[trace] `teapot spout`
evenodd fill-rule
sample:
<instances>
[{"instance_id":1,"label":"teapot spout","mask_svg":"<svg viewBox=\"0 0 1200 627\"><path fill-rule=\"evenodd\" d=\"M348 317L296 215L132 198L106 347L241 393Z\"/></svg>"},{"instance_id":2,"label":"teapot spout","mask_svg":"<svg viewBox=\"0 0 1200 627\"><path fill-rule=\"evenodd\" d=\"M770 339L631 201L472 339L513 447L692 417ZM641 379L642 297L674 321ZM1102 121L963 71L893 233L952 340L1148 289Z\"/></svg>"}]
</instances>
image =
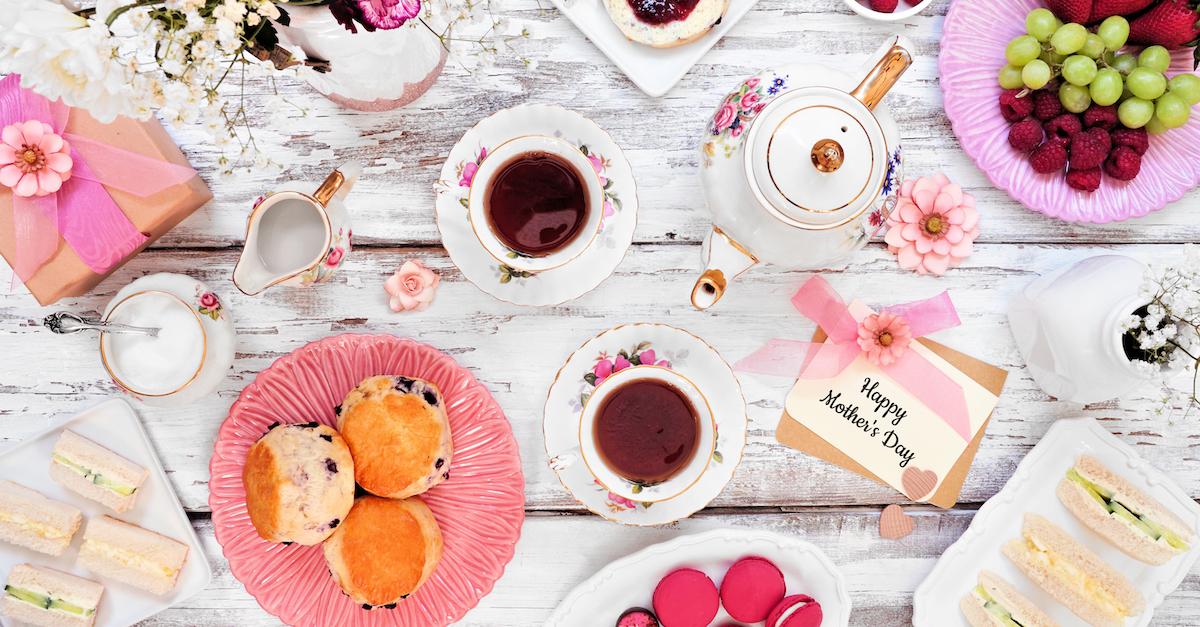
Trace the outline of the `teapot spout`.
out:
<instances>
[{"instance_id":1,"label":"teapot spout","mask_svg":"<svg viewBox=\"0 0 1200 627\"><path fill-rule=\"evenodd\" d=\"M696 309L704 310L715 304L724 294L728 283L741 274L758 263L758 259L736 241L732 239L719 228L714 226L704 245L706 268L696 282L691 295L691 302Z\"/></svg>"},{"instance_id":2,"label":"teapot spout","mask_svg":"<svg viewBox=\"0 0 1200 627\"><path fill-rule=\"evenodd\" d=\"M888 40L880 49L881 54L856 88L850 92L852 96L864 104L868 109L873 110L904 73L914 63L911 52L912 44L908 38L897 35Z\"/></svg>"}]
</instances>

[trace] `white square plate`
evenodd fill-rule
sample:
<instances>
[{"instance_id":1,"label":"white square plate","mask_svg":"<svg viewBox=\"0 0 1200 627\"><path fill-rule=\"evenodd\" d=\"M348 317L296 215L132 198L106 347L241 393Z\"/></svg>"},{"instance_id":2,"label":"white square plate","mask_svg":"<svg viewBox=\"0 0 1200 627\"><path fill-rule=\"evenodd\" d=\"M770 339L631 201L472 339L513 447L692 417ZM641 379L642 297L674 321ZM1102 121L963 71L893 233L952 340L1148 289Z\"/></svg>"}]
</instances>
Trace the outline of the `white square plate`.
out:
<instances>
[{"instance_id":1,"label":"white square plate","mask_svg":"<svg viewBox=\"0 0 1200 627\"><path fill-rule=\"evenodd\" d=\"M699 61L701 57L755 5L758 0L731 0L722 22L700 39L674 48L656 48L629 41L613 22L601 0L552 0L553 4L569 19L644 92L653 97L662 97Z\"/></svg>"},{"instance_id":2,"label":"white square plate","mask_svg":"<svg viewBox=\"0 0 1200 627\"><path fill-rule=\"evenodd\" d=\"M92 407L0 453L0 478L11 480L36 490L49 497L72 505L83 511L85 519L63 556L54 557L0 542L0 578L6 579L13 566L25 562L69 572L101 583L105 588L95 624L101 627L122 627L139 622L208 587L212 573L196 534L169 482L136 413L125 400L113 398ZM104 514L141 526L187 544L189 548L188 558L174 591L168 596L160 597L125 584L94 575L74 563L88 520ZM117 514L62 487L49 477L50 454L63 428L68 428L149 469L149 474L133 508L126 512ZM15 625L10 619L0 616L0 625Z\"/></svg>"},{"instance_id":3,"label":"white square plate","mask_svg":"<svg viewBox=\"0 0 1200 627\"><path fill-rule=\"evenodd\" d=\"M983 505L962 537L947 549L914 594L914 626L919 627L969 627L958 608L960 599L976 585L979 569L991 570L1007 580L1064 627L1086 625L1029 580L1001 553L1002 544L1019 537L1024 512L1037 512L1054 522L1130 579L1146 600L1146 611L1127 622L1129 627L1144 627L1150 623L1154 609L1179 585L1200 556L1200 543L1163 566L1152 566L1130 558L1082 525L1059 501L1054 490L1080 453L1090 454L1184 520L1200 538L1200 507L1175 483L1136 454L1133 448L1123 443L1090 418L1059 420L1027 455L1004 487Z\"/></svg>"}]
</instances>

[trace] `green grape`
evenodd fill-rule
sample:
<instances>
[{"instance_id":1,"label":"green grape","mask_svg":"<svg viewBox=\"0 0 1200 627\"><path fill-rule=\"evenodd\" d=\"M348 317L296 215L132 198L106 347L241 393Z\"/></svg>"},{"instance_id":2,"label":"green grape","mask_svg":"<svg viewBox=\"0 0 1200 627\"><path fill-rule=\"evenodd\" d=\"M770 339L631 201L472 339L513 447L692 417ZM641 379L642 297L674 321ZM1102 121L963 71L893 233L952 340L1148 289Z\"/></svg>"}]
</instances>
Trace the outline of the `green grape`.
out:
<instances>
[{"instance_id":1,"label":"green grape","mask_svg":"<svg viewBox=\"0 0 1200 627\"><path fill-rule=\"evenodd\" d=\"M1097 66L1094 60L1081 54L1077 54L1069 57L1064 60L1061 71L1063 78L1068 82L1074 85L1081 86L1088 86L1097 75Z\"/></svg>"},{"instance_id":2,"label":"green grape","mask_svg":"<svg viewBox=\"0 0 1200 627\"><path fill-rule=\"evenodd\" d=\"M1044 50L1039 58L1051 66L1057 66L1062 64L1066 57L1063 55L1058 54L1052 50Z\"/></svg>"},{"instance_id":3,"label":"green grape","mask_svg":"<svg viewBox=\"0 0 1200 627\"><path fill-rule=\"evenodd\" d=\"M1152 116L1145 126L1148 132L1156 135L1164 133L1170 129L1160 120L1156 116Z\"/></svg>"},{"instance_id":4,"label":"green grape","mask_svg":"<svg viewBox=\"0 0 1200 627\"><path fill-rule=\"evenodd\" d=\"M1129 24L1126 18L1119 16L1112 16L1104 20L1100 25L1097 31L1099 37L1103 42L1107 50L1112 51L1118 50L1124 46L1128 38L1130 31Z\"/></svg>"},{"instance_id":5,"label":"green grape","mask_svg":"<svg viewBox=\"0 0 1200 627\"><path fill-rule=\"evenodd\" d=\"M1068 83L1063 83L1059 90L1059 99L1065 109L1073 113L1080 113L1086 110L1091 104L1091 98L1087 88Z\"/></svg>"},{"instance_id":6,"label":"green grape","mask_svg":"<svg viewBox=\"0 0 1200 627\"><path fill-rule=\"evenodd\" d=\"M1033 37L1028 35L1023 35L1012 40L1006 47L1005 56L1009 64L1019 67L1022 67L1028 63L1038 58L1042 51L1040 43Z\"/></svg>"},{"instance_id":7,"label":"green grape","mask_svg":"<svg viewBox=\"0 0 1200 627\"><path fill-rule=\"evenodd\" d=\"M1187 123L1190 113L1190 106L1179 95L1168 93L1157 99L1155 106L1155 118L1161 121L1166 128L1171 129L1180 127Z\"/></svg>"},{"instance_id":8,"label":"green grape","mask_svg":"<svg viewBox=\"0 0 1200 627\"><path fill-rule=\"evenodd\" d=\"M1164 47L1160 45L1146 47L1139 55L1138 60L1140 66L1158 72L1165 72L1168 68L1171 61L1171 57L1169 51Z\"/></svg>"},{"instance_id":9,"label":"green grape","mask_svg":"<svg viewBox=\"0 0 1200 627\"><path fill-rule=\"evenodd\" d=\"M1031 89L1039 89L1043 87L1050 81L1052 74L1050 66L1040 59L1035 59L1023 67L1022 72L1022 77L1024 85Z\"/></svg>"},{"instance_id":10,"label":"green grape","mask_svg":"<svg viewBox=\"0 0 1200 627\"><path fill-rule=\"evenodd\" d=\"M1200 77L1190 73L1181 73L1169 80L1169 91L1179 96L1190 106L1200 103Z\"/></svg>"},{"instance_id":11,"label":"green grape","mask_svg":"<svg viewBox=\"0 0 1200 627\"><path fill-rule=\"evenodd\" d=\"M1081 54L1093 59L1099 59L1106 52L1106 47L1102 39L1097 34L1089 33L1087 36L1086 43L1080 51Z\"/></svg>"},{"instance_id":12,"label":"green grape","mask_svg":"<svg viewBox=\"0 0 1200 627\"><path fill-rule=\"evenodd\" d=\"M1121 124L1129 128L1140 128L1146 125L1154 115L1155 111L1155 106L1153 102L1136 97L1132 97L1120 103L1118 110L1118 116Z\"/></svg>"},{"instance_id":13,"label":"green grape","mask_svg":"<svg viewBox=\"0 0 1200 627\"><path fill-rule=\"evenodd\" d=\"M1138 62L1136 57L1131 54L1117 54L1109 63L1110 66L1126 76L1131 72L1138 67Z\"/></svg>"},{"instance_id":14,"label":"green grape","mask_svg":"<svg viewBox=\"0 0 1200 627\"><path fill-rule=\"evenodd\" d=\"M1144 67L1138 67L1128 74L1126 81L1127 85L1133 95L1146 100L1155 100L1165 92L1167 84L1165 76L1160 72Z\"/></svg>"},{"instance_id":15,"label":"green grape","mask_svg":"<svg viewBox=\"0 0 1200 627\"><path fill-rule=\"evenodd\" d=\"M1021 68L1010 65L1004 65L999 72L999 84L1004 89L1021 89L1024 85Z\"/></svg>"},{"instance_id":16,"label":"green grape","mask_svg":"<svg viewBox=\"0 0 1200 627\"><path fill-rule=\"evenodd\" d=\"M1116 70L1109 68L1104 68L1099 70L1089 86L1089 93L1093 102L1103 106L1111 105L1117 102L1122 94L1124 83L1123 77Z\"/></svg>"},{"instance_id":17,"label":"green grape","mask_svg":"<svg viewBox=\"0 0 1200 627\"><path fill-rule=\"evenodd\" d=\"M1050 42L1053 47L1058 54L1069 55L1081 50L1086 43L1088 31L1083 25L1072 23L1062 25L1052 36Z\"/></svg>"},{"instance_id":18,"label":"green grape","mask_svg":"<svg viewBox=\"0 0 1200 627\"><path fill-rule=\"evenodd\" d=\"M1026 29L1028 34L1034 37L1041 42L1047 42L1057 29L1060 24L1056 16L1050 10L1043 8L1039 8L1029 13L1026 19Z\"/></svg>"}]
</instances>

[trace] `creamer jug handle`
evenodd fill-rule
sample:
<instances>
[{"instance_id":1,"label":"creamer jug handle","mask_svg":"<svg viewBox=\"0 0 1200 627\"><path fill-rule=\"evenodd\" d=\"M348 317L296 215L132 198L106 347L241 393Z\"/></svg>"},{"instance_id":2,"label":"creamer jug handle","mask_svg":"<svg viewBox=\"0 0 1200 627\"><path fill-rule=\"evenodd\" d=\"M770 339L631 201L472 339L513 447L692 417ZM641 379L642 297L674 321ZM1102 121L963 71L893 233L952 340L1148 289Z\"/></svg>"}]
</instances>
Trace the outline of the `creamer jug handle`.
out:
<instances>
[{"instance_id":1,"label":"creamer jug handle","mask_svg":"<svg viewBox=\"0 0 1200 627\"><path fill-rule=\"evenodd\" d=\"M314 193L314 198L323 206L328 206L330 201L335 198L339 200L344 199L356 182L362 171L362 166L355 162L347 162L329 174Z\"/></svg>"}]
</instances>

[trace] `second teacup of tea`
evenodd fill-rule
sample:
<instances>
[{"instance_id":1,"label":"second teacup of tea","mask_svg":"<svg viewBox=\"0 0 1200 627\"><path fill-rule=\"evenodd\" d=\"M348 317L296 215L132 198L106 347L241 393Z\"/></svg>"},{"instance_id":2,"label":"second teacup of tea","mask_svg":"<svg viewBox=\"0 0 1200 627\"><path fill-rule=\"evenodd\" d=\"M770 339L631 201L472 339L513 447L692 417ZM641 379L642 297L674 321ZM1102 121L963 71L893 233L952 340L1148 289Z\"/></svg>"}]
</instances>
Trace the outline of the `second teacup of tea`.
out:
<instances>
[{"instance_id":1,"label":"second teacup of tea","mask_svg":"<svg viewBox=\"0 0 1200 627\"><path fill-rule=\"evenodd\" d=\"M674 498L693 486L707 470L715 445L715 424L711 409L701 390L686 377L670 369L653 366L636 366L617 372L600 384L585 405L580 421L578 449L555 457L550 463L562 467L580 458L598 482L611 492L632 501L655 502Z\"/></svg>"},{"instance_id":2,"label":"second teacup of tea","mask_svg":"<svg viewBox=\"0 0 1200 627\"><path fill-rule=\"evenodd\" d=\"M578 257L591 245L599 231L603 212L603 187L589 160L578 148L559 138L537 135L529 135L512 139L490 152L472 179L468 203L468 214L472 228L484 248L498 261L514 269L535 273L558 267Z\"/></svg>"}]
</instances>

